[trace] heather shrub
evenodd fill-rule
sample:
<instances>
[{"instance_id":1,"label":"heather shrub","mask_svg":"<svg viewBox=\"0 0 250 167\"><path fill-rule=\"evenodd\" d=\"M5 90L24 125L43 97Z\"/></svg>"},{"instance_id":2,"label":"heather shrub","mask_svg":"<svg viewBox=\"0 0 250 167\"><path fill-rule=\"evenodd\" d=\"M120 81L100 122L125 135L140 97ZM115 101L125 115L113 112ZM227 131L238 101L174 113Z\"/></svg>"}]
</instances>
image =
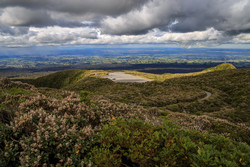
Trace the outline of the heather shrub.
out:
<instances>
[{"instance_id":1,"label":"heather shrub","mask_svg":"<svg viewBox=\"0 0 250 167\"><path fill-rule=\"evenodd\" d=\"M250 147L242 144L237 144L226 138L218 136L212 136L207 134L203 134L195 131L190 131L180 130L179 128L168 122L162 125L158 125L156 126L139 120L135 120L115 120L109 124L104 126L103 130L99 133L99 137L97 141L100 144L92 149L92 155L91 160L99 166L249 166L250 162L249 158L250 154Z\"/></svg>"},{"instance_id":2,"label":"heather shrub","mask_svg":"<svg viewBox=\"0 0 250 167\"><path fill-rule=\"evenodd\" d=\"M18 166L19 164L19 152L20 150L18 145L18 141L14 140L13 141L13 136L14 137L10 127L5 124L0 122L0 166Z\"/></svg>"},{"instance_id":3,"label":"heather shrub","mask_svg":"<svg viewBox=\"0 0 250 167\"><path fill-rule=\"evenodd\" d=\"M16 111L18 111L18 107L20 103L24 102L24 101L32 96L32 94L36 93L36 88L30 85L21 83L22 82L12 82L8 79L0 79L0 122L8 124L12 121L15 115Z\"/></svg>"},{"instance_id":4,"label":"heather shrub","mask_svg":"<svg viewBox=\"0 0 250 167\"><path fill-rule=\"evenodd\" d=\"M4 78L0 78L0 87L2 90L9 89L16 87L18 89L23 89L31 91L32 91L36 88L32 85L28 85L30 84L19 82L20 81L13 82L9 79Z\"/></svg>"},{"instance_id":5,"label":"heather shrub","mask_svg":"<svg viewBox=\"0 0 250 167\"><path fill-rule=\"evenodd\" d=\"M86 126L77 124L76 117L72 116L66 114L62 116L52 114L41 109L35 111L31 111L25 114L19 118L15 118L14 122L18 123L13 125L12 130L17 137L20 136L19 144L23 151L20 152L19 160L21 165L26 166L51 165L51 164L58 165L76 165L84 163L84 157L88 152L90 144L93 139L93 135L94 129L90 126Z\"/></svg>"}]
</instances>

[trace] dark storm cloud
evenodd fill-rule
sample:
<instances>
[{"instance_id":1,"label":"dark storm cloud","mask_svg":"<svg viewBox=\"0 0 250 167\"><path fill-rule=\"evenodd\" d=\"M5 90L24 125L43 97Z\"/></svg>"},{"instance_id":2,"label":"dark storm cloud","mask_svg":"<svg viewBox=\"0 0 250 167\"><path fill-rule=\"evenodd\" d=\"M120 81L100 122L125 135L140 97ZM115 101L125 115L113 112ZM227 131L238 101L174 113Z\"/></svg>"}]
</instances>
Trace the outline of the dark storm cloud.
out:
<instances>
[{"instance_id":1,"label":"dark storm cloud","mask_svg":"<svg viewBox=\"0 0 250 167\"><path fill-rule=\"evenodd\" d=\"M145 33L149 30L156 28L164 30L170 30L174 32L184 32L201 31L211 27L221 31L229 32L228 34L240 33L245 31L248 32L250 28L249 24L250 20L250 0L174 0L92 0L0 0L0 6L4 11L2 17L6 17L2 22L9 25L24 26L46 26L50 25L69 26L83 26L85 25L80 23L88 16L85 16L90 13L92 14L91 20L95 19L96 26L100 26L99 21L102 20L102 32L106 33L119 35L126 34L140 34ZM50 12L54 12L55 17L56 12L67 13L69 17L56 19L56 20L51 17ZM83 20L69 20L76 16L83 19ZM177 20L178 23L169 27L173 21Z\"/></svg>"},{"instance_id":2,"label":"dark storm cloud","mask_svg":"<svg viewBox=\"0 0 250 167\"><path fill-rule=\"evenodd\" d=\"M28 27L10 27L5 25L0 22L0 35L3 34L18 36L19 35L27 34L29 29Z\"/></svg>"},{"instance_id":3,"label":"dark storm cloud","mask_svg":"<svg viewBox=\"0 0 250 167\"><path fill-rule=\"evenodd\" d=\"M15 26L51 26L55 25L71 27L78 26L85 26L81 22L89 18L95 20L95 24L98 25L100 19L107 15L110 16L117 16L130 11L134 9L138 9L149 0L0 0L0 6L3 10L3 13L1 17L3 21L2 22L8 25ZM51 18L53 17L58 19Z\"/></svg>"},{"instance_id":4,"label":"dark storm cloud","mask_svg":"<svg viewBox=\"0 0 250 167\"><path fill-rule=\"evenodd\" d=\"M77 27L82 26L81 22L73 21L72 21L69 19L62 18L54 19L51 16L47 11L39 9L40 10L33 10L21 7L7 7L2 10L2 14L0 14L0 20L2 23L3 24L11 26L34 26L38 27L49 26L57 25L60 26L73 27Z\"/></svg>"},{"instance_id":5,"label":"dark storm cloud","mask_svg":"<svg viewBox=\"0 0 250 167\"><path fill-rule=\"evenodd\" d=\"M131 34L144 32L150 30L154 28L158 28L164 30L169 30L175 32L189 32L206 30L208 28L212 27L220 31L231 32L238 32L238 33L250 30L250 0L241 0L237 1L233 0L178 0L174 1L170 0L153 0L146 3L141 10L134 10L129 13L120 16L116 18L110 17L103 21L103 28L106 33L121 35L122 34ZM170 26L175 20L177 20L177 24Z\"/></svg>"},{"instance_id":6,"label":"dark storm cloud","mask_svg":"<svg viewBox=\"0 0 250 167\"><path fill-rule=\"evenodd\" d=\"M43 25L52 25L53 23L53 21L46 11L42 10L32 10L21 7L7 7L9 8L4 8L0 17L0 21L5 24L7 25L14 26L28 26L32 25L36 26Z\"/></svg>"},{"instance_id":7,"label":"dark storm cloud","mask_svg":"<svg viewBox=\"0 0 250 167\"><path fill-rule=\"evenodd\" d=\"M130 11L131 9L138 8L148 1L149 0L0 0L0 6L4 7L17 6L21 6L26 8L37 9L41 9L57 11L78 14L82 14L90 12L108 15L118 15Z\"/></svg>"},{"instance_id":8,"label":"dark storm cloud","mask_svg":"<svg viewBox=\"0 0 250 167\"><path fill-rule=\"evenodd\" d=\"M179 19L179 23L172 27L172 31L184 32L188 32L192 31L203 30L209 27L212 27L220 31L224 31L228 34L233 35L238 34L242 32L246 32L250 30L250 0L241 0L237 1L233 0L220 1L216 0L212 0L202 3L197 0L192 0L194 4L198 4L198 5L187 7L189 6L185 4L182 8L183 9L187 8L184 12L182 17L176 18Z\"/></svg>"}]
</instances>

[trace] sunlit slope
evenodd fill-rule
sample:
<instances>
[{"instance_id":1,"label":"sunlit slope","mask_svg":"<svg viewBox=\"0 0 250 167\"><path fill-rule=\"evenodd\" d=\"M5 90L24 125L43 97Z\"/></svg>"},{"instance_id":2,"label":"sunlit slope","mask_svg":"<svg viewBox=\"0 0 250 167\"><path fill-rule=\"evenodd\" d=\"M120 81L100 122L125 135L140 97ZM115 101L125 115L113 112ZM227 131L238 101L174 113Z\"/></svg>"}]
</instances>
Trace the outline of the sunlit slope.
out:
<instances>
[{"instance_id":1,"label":"sunlit slope","mask_svg":"<svg viewBox=\"0 0 250 167\"><path fill-rule=\"evenodd\" d=\"M215 67L213 67L203 70L203 72L210 72L215 71L228 70L235 69L237 68L233 65L229 63L224 63L219 65L218 65Z\"/></svg>"},{"instance_id":2,"label":"sunlit slope","mask_svg":"<svg viewBox=\"0 0 250 167\"><path fill-rule=\"evenodd\" d=\"M87 80L87 78L96 78L100 79L98 81L96 80L96 82L100 82L102 76L108 75L108 71L98 70L65 70L67 71L62 71L58 72L32 80L26 80L26 83L27 82L34 85L38 87L62 88L66 88L64 87L70 88L75 87L73 88L81 89L80 88L83 83L84 85ZM168 73L160 75L148 73L139 72L135 71L125 71L125 73L133 75L138 76L156 81L163 81L167 79L182 77L189 76L194 76L204 74L208 72L219 71L217 70L222 70L237 69L231 64L227 64L225 63L208 69L200 72L191 73L183 74L172 74ZM107 82L109 81L104 81ZM110 84L112 83L111 81Z\"/></svg>"},{"instance_id":3,"label":"sunlit slope","mask_svg":"<svg viewBox=\"0 0 250 167\"><path fill-rule=\"evenodd\" d=\"M201 74L203 75L189 76L169 79L162 82L148 82L143 84L137 83L115 83L110 80L106 80L97 78L87 78L74 84L68 86L69 89L78 91L83 90L89 91L106 97L112 100L132 104L137 104L145 106L165 107L170 110L178 112L185 112L198 114L205 112L212 113L229 109L233 112L223 113L227 115L230 114L231 119L239 119L244 122L246 122L250 115L248 114L250 94L250 69L236 69L234 70L229 70L217 71ZM212 93L211 97L206 100L198 100L205 97L206 95L205 91ZM234 115L234 114L237 110L238 114Z\"/></svg>"},{"instance_id":4,"label":"sunlit slope","mask_svg":"<svg viewBox=\"0 0 250 167\"><path fill-rule=\"evenodd\" d=\"M250 69L235 69L233 70L223 70L204 73L201 75L181 77L168 79L163 82L148 82L143 84L137 83L116 83L109 80L105 80L98 78L87 78L67 87L71 90L79 91L82 90L89 91L96 95L114 102L120 102L135 106L142 106L149 109L149 112L156 113L161 113L165 114L176 123L186 128L196 129L201 131L224 135L227 135L237 141L243 141L250 144L249 128L250 124L249 122L250 114L249 110L250 106L249 100L250 98ZM206 96L206 92L212 93L210 97L204 100L203 100Z\"/></svg>"},{"instance_id":5,"label":"sunlit slope","mask_svg":"<svg viewBox=\"0 0 250 167\"><path fill-rule=\"evenodd\" d=\"M234 69L230 70L222 70L203 73L202 75L198 75L174 78L166 80L163 82L148 82L143 84L137 83L117 83L110 81L112 80L97 78L85 78L85 79L70 85L65 88L76 91L83 90L93 92L94 94L103 96L113 101L136 105L141 105L147 107L161 107L161 108L177 112L184 112L194 114L208 113L217 117L229 119L233 122L248 122L249 115L250 83L250 69ZM202 100L206 95L206 91L212 94L207 100Z\"/></svg>"},{"instance_id":6,"label":"sunlit slope","mask_svg":"<svg viewBox=\"0 0 250 167\"><path fill-rule=\"evenodd\" d=\"M145 78L150 79L157 81L163 81L167 79L182 77L189 76L194 76L202 74L209 72L224 70L229 70L236 69L236 67L231 64L227 63L223 63L225 64L221 64L215 67L212 67L208 69L204 70L200 72L188 73L183 73L173 74L169 73L161 74L154 74L141 72L133 71L124 71L125 73L133 75L138 76Z\"/></svg>"},{"instance_id":7,"label":"sunlit slope","mask_svg":"<svg viewBox=\"0 0 250 167\"><path fill-rule=\"evenodd\" d=\"M83 79L89 77L97 77L107 75L108 73L104 71L92 70L65 70L67 71L62 71L51 74L46 76L40 77L34 80L30 80L29 82L37 87L43 87L58 88L62 88L67 86L71 84L74 84Z\"/></svg>"}]
</instances>

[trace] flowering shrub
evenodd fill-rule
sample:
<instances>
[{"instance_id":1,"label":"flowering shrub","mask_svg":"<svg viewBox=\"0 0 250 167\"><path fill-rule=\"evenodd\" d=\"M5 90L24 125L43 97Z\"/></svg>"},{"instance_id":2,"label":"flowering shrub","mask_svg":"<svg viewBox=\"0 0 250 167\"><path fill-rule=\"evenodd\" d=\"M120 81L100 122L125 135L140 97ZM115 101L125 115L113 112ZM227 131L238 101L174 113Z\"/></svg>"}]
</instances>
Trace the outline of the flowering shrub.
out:
<instances>
[{"instance_id":1,"label":"flowering shrub","mask_svg":"<svg viewBox=\"0 0 250 167\"><path fill-rule=\"evenodd\" d=\"M242 142L249 144L250 142L249 133L250 135L250 127L245 124L240 122L238 123L233 123L225 119L217 118L207 115L203 115L199 116L195 115L191 115L186 113L168 112L168 118L174 123L179 125L184 129L192 129L196 130L200 132L206 132L218 134L227 137L229 137L235 141Z\"/></svg>"}]
</instances>

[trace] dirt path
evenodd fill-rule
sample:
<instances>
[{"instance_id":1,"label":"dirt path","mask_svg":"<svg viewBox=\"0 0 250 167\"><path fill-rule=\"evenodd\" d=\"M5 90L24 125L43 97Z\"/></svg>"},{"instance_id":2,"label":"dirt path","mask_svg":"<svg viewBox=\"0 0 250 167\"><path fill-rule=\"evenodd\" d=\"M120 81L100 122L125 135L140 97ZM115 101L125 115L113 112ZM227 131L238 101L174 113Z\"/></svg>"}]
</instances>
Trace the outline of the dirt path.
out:
<instances>
[{"instance_id":1,"label":"dirt path","mask_svg":"<svg viewBox=\"0 0 250 167\"><path fill-rule=\"evenodd\" d=\"M113 73L109 73L109 75L103 77L103 78L107 78L113 80L115 82L131 82L144 83L149 81L153 81L152 80L143 78L141 77L135 76L128 74L123 73L125 72L111 72Z\"/></svg>"},{"instance_id":2,"label":"dirt path","mask_svg":"<svg viewBox=\"0 0 250 167\"><path fill-rule=\"evenodd\" d=\"M208 98L210 98L212 94L209 92L205 91L206 93L206 97L205 97L200 100L208 100Z\"/></svg>"}]
</instances>

